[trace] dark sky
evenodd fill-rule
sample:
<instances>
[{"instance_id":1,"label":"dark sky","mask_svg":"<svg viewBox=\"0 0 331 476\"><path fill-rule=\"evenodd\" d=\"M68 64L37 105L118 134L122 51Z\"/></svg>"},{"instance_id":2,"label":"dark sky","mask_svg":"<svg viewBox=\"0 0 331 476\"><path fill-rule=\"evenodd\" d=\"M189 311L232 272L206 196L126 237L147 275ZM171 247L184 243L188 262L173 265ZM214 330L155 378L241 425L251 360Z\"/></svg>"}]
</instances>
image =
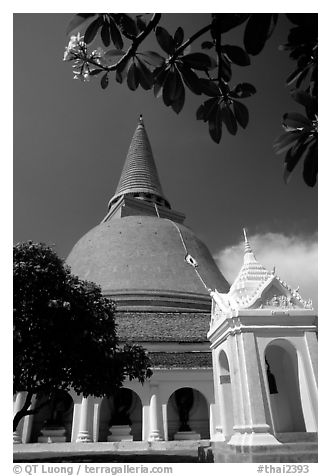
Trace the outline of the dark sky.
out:
<instances>
[{"instance_id":1,"label":"dark sky","mask_svg":"<svg viewBox=\"0 0 331 476\"><path fill-rule=\"evenodd\" d=\"M242 226L247 226L250 235L269 232L290 235L312 235L317 229L317 189L308 188L302 181L300 165L288 186L282 180L283 158L274 154L272 147L273 141L282 131L280 124L282 113L301 110L290 98L285 79L295 66L277 46L286 42L289 24L283 15L273 36L261 54L253 58L251 67L233 68L233 84L246 81L255 84L258 94L244 101L250 112L250 122L246 130L232 136L225 132L219 146L211 141L205 124L195 119L195 111L205 98L188 93L183 111L177 116L149 91L130 91L126 85L118 85L113 77L107 90L103 92L97 80L84 84L72 78L71 65L62 61L64 48L67 44L66 29L72 14L14 14L14 242L32 240L55 244L59 254L65 258L78 239L106 215L108 200L114 193L132 136L141 112L150 139L164 192L173 208L187 214L186 222L206 243L214 253L239 241ZM173 34L178 25L183 25L186 37L208 22L209 14L165 14L161 23ZM242 30L228 35L228 40L242 45ZM154 47L154 41L145 48Z\"/></svg>"}]
</instances>

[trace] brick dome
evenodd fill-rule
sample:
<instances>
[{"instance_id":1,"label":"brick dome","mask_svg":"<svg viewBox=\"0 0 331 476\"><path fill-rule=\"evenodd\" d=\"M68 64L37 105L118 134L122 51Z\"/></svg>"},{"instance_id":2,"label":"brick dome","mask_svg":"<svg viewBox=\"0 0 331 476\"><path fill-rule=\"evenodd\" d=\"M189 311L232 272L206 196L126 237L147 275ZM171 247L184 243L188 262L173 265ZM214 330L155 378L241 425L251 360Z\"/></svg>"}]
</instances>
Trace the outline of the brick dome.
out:
<instances>
[{"instance_id":1,"label":"brick dome","mask_svg":"<svg viewBox=\"0 0 331 476\"><path fill-rule=\"evenodd\" d=\"M185 259L187 252L197 261L199 274L207 286L227 293L229 285L217 267L207 248L189 228L168 219L149 216L127 216L106 221L95 227L79 240L67 258L67 262L73 273L84 279L93 281L100 285L104 294L113 298L118 304L118 308L133 309L175 308L179 310L205 310L210 308L210 297L195 270Z\"/></svg>"},{"instance_id":2,"label":"brick dome","mask_svg":"<svg viewBox=\"0 0 331 476\"><path fill-rule=\"evenodd\" d=\"M217 267L208 249L191 230L183 225L184 215L173 210L163 194L149 140L141 117L134 133L115 194L109 201L107 214L102 223L91 230L78 241L67 258L67 262L73 273L84 279L92 281L100 285L104 294L114 299L117 303L120 310L142 310L209 311L211 304L208 288L216 289L220 292L228 292L229 285ZM192 256L191 265L186 261L187 255ZM197 263L197 267L192 266L192 262Z\"/></svg>"}]
</instances>

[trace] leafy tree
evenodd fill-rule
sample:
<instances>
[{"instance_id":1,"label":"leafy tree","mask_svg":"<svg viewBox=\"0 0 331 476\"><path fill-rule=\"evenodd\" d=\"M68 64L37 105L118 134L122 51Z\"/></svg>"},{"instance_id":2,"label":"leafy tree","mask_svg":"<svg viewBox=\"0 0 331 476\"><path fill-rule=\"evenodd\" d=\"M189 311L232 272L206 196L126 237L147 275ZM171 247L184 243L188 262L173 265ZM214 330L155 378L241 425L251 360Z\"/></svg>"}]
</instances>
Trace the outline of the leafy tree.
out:
<instances>
[{"instance_id":1,"label":"leafy tree","mask_svg":"<svg viewBox=\"0 0 331 476\"><path fill-rule=\"evenodd\" d=\"M211 14L209 23L184 41L184 30L180 25L173 36L160 25L162 14L132 16L122 13L81 13L74 16L67 31L72 32L85 24L85 33L72 36L65 50L64 60L73 62L74 78L87 81L94 76L101 76L100 85L106 90L111 75L115 75L117 83L126 83L131 90L135 90L140 86L146 90L153 90L155 97L162 97L164 104L178 114L184 106L187 90L194 94L207 96L196 112L196 118L208 124L210 137L218 144L221 140L224 126L230 134L235 135L240 127L245 129L249 121L248 107L241 101L255 94L256 90L253 85L245 82L232 86L232 65L246 66L251 63L251 57L259 54L275 29L279 14ZM297 62L297 66L287 79L287 84L293 87L291 94L294 100L305 108L304 114L286 113L283 118L284 134L275 141L276 153L286 152L284 172L286 182L299 160L303 161L303 178L307 185L314 186L317 178L317 14L285 14L294 26L289 31L287 44L281 48L289 52L290 58ZM243 47L226 43L226 32L245 24L243 39ZM161 51L145 51L141 49L144 41L151 33L155 36ZM190 52L189 47L208 31L211 41L202 41L201 48L210 52ZM89 46L98 35L106 51L100 46L89 53Z\"/></svg>"},{"instance_id":2,"label":"leafy tree","mask_svg":"<svg viewBox=\"0 0 331 476\"><path fill-rule=\"evenodd\" d=\"M119 388L127 376L130 380L136 378L142 383L152 375L149 358L140 346L125 343L123 347L119 347L116 331L114 302L102 296L100 287L91 282L83 281L71 274L69 269L49 246L30 242L17 244L14 248L14 393L26 390L27 394L23 407L14 417L14 432L22 416L37 413L43 405L50 403L59 390L68 390L72 387L78 394L100 396L110 396ZM42 405L30 410L33 395L48 397Z\"/></svg>"}]
</instances>

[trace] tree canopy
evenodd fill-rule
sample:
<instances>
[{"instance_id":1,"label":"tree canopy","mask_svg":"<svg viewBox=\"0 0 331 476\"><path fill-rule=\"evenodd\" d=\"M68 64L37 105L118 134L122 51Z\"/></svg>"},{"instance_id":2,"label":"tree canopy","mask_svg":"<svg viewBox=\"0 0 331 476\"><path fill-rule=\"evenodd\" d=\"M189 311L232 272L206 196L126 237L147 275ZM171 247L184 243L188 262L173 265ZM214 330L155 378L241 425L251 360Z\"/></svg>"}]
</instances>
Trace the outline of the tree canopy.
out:
<instances>
[{"instance_id":1,"label":"tree canopy","mask_svg":"<svg viewBox=\"0 0 331 476\"><path fill-rule=\"evenodd\" d=\"M126 343L120 347L116 333L115 306L112 301L102 296L100 287L91 282L84 281L71 274L70 270L56 254L52 248L44 244L31 242L19 243L14 248L14 392L27 391L27 397L24 407L14 421L14 430L21 416L37 412L38 408L28 410L34 394L51 396L59 390L74 389L78 394L99 396L111 396L120 386L125 378L133 379L137 378L141 383L152 375L149 358L141 346Z\"/></svg>"},{"instance_id":2,"label":"tree canopy","mask_svg":"<svg viewBox=\"0 0 331 476\"><path fill-rule=\"evenodd\" d=\"M111 75L115 76L117 82L128 86L133 91L140 87L146 90L153 90L155 97L160 97L166 107L170 107L177 114L181 112L186 100L187 92L207 97L196 111L196 119L207 123L211 139L219 144L224 130L235 136L240 128L245 129L249 121L249 110L242 101L256 93L255 85L245 82L233 85L232 64L244 67L251 64L251 57L259 54L275 29L279 15L266 13L211 14L209 23L186 40L183 28L179 25L173 35L160 25L162 14L130 16L124 13L81 13L74 16L68 28L68 33L84 28L84 35L78 34L72 36L65 50L64 59L73 63L74 78L86 81L99 76L102 90L108 88ZM317 176L317 14L285 14L293 26L289 31L287 44L281 46L297 64L285 82L290 86L293 99L304 108L304 112L285 113L281 122L285 132L274 142L275 151L280 154L286 152L284 163L284 178L286 182L299 161L303 161L303 179L308 186L315 186ZM228 44L225 33L244 25L243 46ZM160 51L145 51L142 46L147 37L154 34ZM201 51L191 52L191 47L206 33L210 34L210 41L203 41L200 45ZM90 44L98 40L100 45L90 52Z\"/></svg>"}]
</instances>

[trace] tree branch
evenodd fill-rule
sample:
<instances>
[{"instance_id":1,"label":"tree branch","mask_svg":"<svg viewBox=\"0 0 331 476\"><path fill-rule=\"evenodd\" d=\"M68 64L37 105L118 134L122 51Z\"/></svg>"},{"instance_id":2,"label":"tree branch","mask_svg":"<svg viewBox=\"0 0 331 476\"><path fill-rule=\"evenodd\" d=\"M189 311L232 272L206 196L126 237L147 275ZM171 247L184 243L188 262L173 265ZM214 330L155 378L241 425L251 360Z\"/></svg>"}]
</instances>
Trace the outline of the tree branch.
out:
<instances>
[{"instance_id":1,"label":"tree branch","mask_svg":"<svg viewBox=\"0 0 331 476\"><path fill-rule=\"evenodd\" d=\"M176 59L182 51L183 51L192 43L198 38L211 29L211 24L210 24L208 25L207 25L198 31L178 48L172 56L171 59Z\"/></svg>"},{"instance_id":2,"label":"tree branch","mask_svg":"<svg viewBox=\"0 0 331 476\"><path fill-rule=\"evenodd\" d=\"M86 63L87 62L96 66L108 72L117 70L122 64L126 63L129 58L134 56L138 47L157 25L161 19L162 14L153 14L153 15L150 21L147 25L145 29L133 40L131 45L128 49L126 53L121 58L118 62L110 66L103 66L92 60L87 59Z\"/></svg>"},{"instance_id":3,"label":"tree branch","mask_svg":"<svg viewBox=\"0 0 331 476\"><path fill-rule=\"evenodd\" d=\"M29 407L30 407L32 399L34 393L32 391L28 391L26 397L24 404L21 410L18 411L14 417L13 422L13 431L15 431L17 427L19 422L27 413Z\"/></svg>"}]
</instances>

